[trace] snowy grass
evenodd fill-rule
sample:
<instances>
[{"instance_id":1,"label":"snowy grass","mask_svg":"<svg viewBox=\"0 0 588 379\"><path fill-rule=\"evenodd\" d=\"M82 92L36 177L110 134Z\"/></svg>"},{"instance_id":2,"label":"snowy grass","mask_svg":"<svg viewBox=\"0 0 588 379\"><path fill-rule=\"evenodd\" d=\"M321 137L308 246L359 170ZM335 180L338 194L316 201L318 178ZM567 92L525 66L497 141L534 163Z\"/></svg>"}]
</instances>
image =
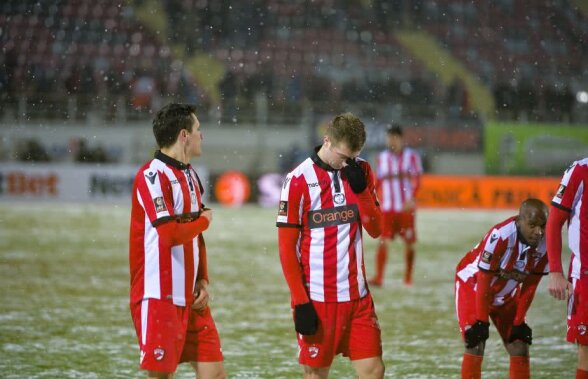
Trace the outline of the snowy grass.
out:
<instances>
[{"instance_id":1,"label":"snowy grass","mask_svg":"<svg viewBox=\"0 0 588 379\"><path fill-rule=\"evenodd\" d=\"M139 355L128 307L128 207L112 205L16 204L0 204L0 371L4 378L143 378L138 366ZM216 206L211 230L206 232L212 297L211 307L221 335L227 372L231 378L300 378L302 373L296 362L297 349L289 307L289 297L278 260L274 210L249 206L239 209L224 209ZM406 288L401 285L402 255L400 243L394 243L389 260L385 287L372 290L382 330L386 378L459 378L462 347L455 316L453 293L454 268L461 257L479 240L489 227L509 216L514 212L422 210L418 213L418 243L414 287ZM575 372L575 346L565 343L565 304L549 298L543 280L528 317L535 336L532 350L532 378L570 378ZM496 333L492 329L483 368L485 378L503 378L508 376L508 358ZM338 356L331 370L331 378L354 378L353 370L346 359ZM369 239L366 243L366 264L368 272L372 272L375 241ZM178 371L177 378L193 378L192 370L183 364Z\"/></svg>"}]
</instances>

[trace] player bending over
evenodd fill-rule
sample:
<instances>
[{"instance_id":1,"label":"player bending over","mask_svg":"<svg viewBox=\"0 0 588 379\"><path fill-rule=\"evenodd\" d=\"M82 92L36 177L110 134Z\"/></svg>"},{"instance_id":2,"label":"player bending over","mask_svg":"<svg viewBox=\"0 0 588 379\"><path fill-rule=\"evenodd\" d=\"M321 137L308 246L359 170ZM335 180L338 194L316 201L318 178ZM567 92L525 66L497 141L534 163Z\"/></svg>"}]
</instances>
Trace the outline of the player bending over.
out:
<instances>
[{"instance_id":1,"label":"player bending over","mask_svg":"<svg viewBox=\"0 0 588 379\"><path fill-rule=\"evenodd\" d=\"M462 378L481 378L481 368L486 340L489 335L489 319L494 323L510 356L510 378L530 378L529 347L532 342L532 329L526 324L525 317L530 306L540 280L548 272L546 246L544 236L548 213L548 208L541 200L531 198L522 202L518 215L510 218L494 226L474 249L467 253L457 266L456 271L455 291L457 316L461 332L465 342L465 351L462 362Z\"/></svg>"}]
</instances>

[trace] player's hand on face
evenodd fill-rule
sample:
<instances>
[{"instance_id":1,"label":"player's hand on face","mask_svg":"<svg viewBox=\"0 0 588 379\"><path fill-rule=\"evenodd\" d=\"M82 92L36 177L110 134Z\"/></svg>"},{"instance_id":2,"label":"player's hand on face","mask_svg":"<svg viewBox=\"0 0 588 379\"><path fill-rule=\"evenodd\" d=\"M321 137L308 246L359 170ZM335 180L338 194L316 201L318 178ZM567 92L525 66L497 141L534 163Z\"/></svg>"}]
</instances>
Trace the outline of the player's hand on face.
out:
<instances>
[{"instance_id":1,"label":"player's hand on face","mask_svg":"<svg viewBox=\"0 0 588 379\"><path fill-rule=\"evenodd\" d=\"M213 222L212 221L212 210L208 208L203 208L202 212L200 213L200 217L204 217L208 219L209 223Z\"/></svg>"},{"instance_id":2,"label":"player's hand on face","mask_svg":"<svg viewBox=\"0 0 588 379\"><path fill-rule=\"evenodd\" d=\"M294 314L295 330L302 335L312 335L316 333L318 326L318 317L314 308L311 302L308 302L303 304L295 305Z\"/></svg>"},{"instance_id":3,"label":"player's hand on face","mask_svg":"<svg viewBox=\"0 0 588 379\"><path fill-rule=\"evenodd\" d=\"M362 192L366 189L367 185L367 181L363 170L360 166L355 159L349 158L345 161L346 165L342 170L346 175L351 188L353 192L358 194Z\"/></svg>"},{"instance_id":4,"label":"player's hand on face","mask_svg":"<svg viewBox=\"0 0 588 379\"><path fill-rule=\"evenodd\" d=\"M478 320L470 328L465 331L464 336L467 348L474 348L480 344L488 339L489 335L489 323Z\"/></svg>"},{"instance_id":5,"label":"player's hand on face","mask_svg":"<svg viewBox=\"0 0 588 379\"><path fill-rule=\"evenodd\" d=\"M192 304L191 308L196 311L199 312L203 312L208 304L209 298L207 287L197 283L195 290L195 298L193 303Z\"/></svg>"},{"instance_id":6,"label":"player's hand on face","mask_svg":"<svg viewBox=\"0 0 588 379\"><path fill-rule=\"evenodd\" d=\"M532 344L532 329L525 323L518 325L513 325L511 331L510 338L509 336L508 342L513 342L516 340L520 340L530 345Z\"/></svg>"},{"instance_id":7,"label":"player's hand on face","mask_svg":"<svg viewBox=\"0 0 588 379\"><path fill-rule=\"evenodd\" d=\"M569 296L572 291L572 286L570 282L564 277L563 273L559 272L550 272L549 275L548 292L549 290L550 295L559 300L566 300Z\"/></svg>"}]
</instances>

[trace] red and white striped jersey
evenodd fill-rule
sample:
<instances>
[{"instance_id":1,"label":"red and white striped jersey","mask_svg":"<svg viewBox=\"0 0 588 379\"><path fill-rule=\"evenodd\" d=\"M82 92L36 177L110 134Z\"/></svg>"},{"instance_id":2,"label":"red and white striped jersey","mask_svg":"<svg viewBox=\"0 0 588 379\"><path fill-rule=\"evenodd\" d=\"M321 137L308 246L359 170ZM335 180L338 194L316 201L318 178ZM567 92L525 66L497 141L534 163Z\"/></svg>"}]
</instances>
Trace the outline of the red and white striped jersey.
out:
<instances>
[{"instance_id":1,"label":"red and white striped jersey","mask_svg":"<svg viewBox=\"0 0 588 379\"><path fill-rule=\"evenodd\" d=\"M494 273L490 286L490 291L493 296L492 305L499 306L515 296L521 285L530 275L544 275L548 273L546 245L545 237L542 239L537 248L530 247L519 239L516 224L516 215L494 226L485 236L480 243L464 256L457 266L457 275L464 283L469 281L473 284L477 282L476 274L480 269Z\"/></svg>"},{"instance_id":2,"label":"red and white striped jersey","mask_svg":"<svg viewBox=\"0 0 588 379\"><path fill-rule=\"evenodd\" d=\"M581 270L586 270L588 266L588 189L588 157L575 162L565 171L557 192L552 200L552 205L570 213L568 220L568 243L569 247L572 252L571 275L574 278L579 278Z\"/></svg>"},{"instance_id":3,"label":"red and white striped jersey","mask_svg":"<svg viewBox=\"0 0 588 379\"><path fill-rule=\"evenodd\" d=\"M363 255L362 227L359 212L359 201L341 170L336 170L322 162L316 153L287 175L282 188L277 221L277 227L292 227L301 228L300 237L296 247L296 252L302 268L304 282L312 300L323 302L344 302L364 297L368 294ZM372 170L367 160L357 159L366 174L369 188L375 196L375 182Z\"/></svg>"},{"instance_id":4,"label":"red and white striped jersey","mask_svg":"<svg viewBox=\"0 0 588 379\"><path fill-rule=\"evenodd\" d=\"M195 172L190 165L186 165L158 151L153 159L140 168L135 178L133 187L130 232L131 304L145 299L151 298L169 301L178 306L184 306L191 303L199 264L199 249L197 236L189 243L172 246L162 243L156 225L167 222L175 222L179 219L190 219L201 210L201 188Z\"/></svg>"},{"instance_id":5,"label":"red and white striped jersey","mask_svg":"<svg viewBox=\"0 0 588 379\"><path fill-rule=\"evenodd\" d=\"M416 192L415 184L423 171L420 156L413 148L404 147L401 153L397 154L388 149L382 151L378 154L376 162L376 176L378 180L377 187L381 208L383 212L397 212L402 211L406 202L415 198Z\"/></svg>"}]
</instances>

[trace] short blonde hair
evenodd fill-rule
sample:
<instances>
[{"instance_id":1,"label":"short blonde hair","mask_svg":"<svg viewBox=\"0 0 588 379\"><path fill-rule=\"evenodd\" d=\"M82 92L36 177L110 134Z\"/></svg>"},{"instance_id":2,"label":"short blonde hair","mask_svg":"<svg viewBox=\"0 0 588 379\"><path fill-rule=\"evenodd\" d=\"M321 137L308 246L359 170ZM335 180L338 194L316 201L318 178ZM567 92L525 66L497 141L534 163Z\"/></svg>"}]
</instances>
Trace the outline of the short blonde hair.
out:
<instances>
[{"instance_id":1,"label":"short blonde hair","mask_svg":"<svg viewBox=\"0 0 588 379\"><path fill-rule=\"evenodd\" d=\"M365 125L363 123L358 117L353 114L348 112L335 116L334 118L327 128L326 134L334 144L343 143L352 151L356 152L362 149L365 143L366 139Z\"/></svg>"}]
</instances>

